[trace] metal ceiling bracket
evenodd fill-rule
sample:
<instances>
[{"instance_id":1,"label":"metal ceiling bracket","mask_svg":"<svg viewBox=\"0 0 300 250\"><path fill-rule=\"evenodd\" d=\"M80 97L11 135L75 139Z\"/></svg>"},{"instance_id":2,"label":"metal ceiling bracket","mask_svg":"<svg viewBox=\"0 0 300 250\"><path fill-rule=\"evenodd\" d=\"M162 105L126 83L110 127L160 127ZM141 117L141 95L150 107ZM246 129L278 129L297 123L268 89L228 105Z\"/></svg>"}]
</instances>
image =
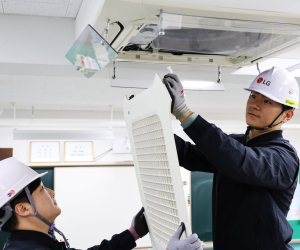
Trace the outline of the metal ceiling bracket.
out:
<instances>
[{"instance_id":1,"label":"metal ceiling bracket","mask_svg":"<svg viewBox=\"0 0 300 250\"><path fill-rule=\"evenodd\" d=\"M218 78L217 82L220 83L221 83L221 68L222 67L218 66Z\"/></svg>"},{"instance_id":2,"label":"metal ceiling bracket","mask_svg":"<svg viewBox=\"0 0 300 250\"><path fill-rule=\"evenodd\" d=\"M110 19L107 19L105 27L104 39L108 42L108 31L110 23ZM106 43L103 41L100 43L103 45Z\"/></svg>"},{"instance_id":3,"label":"metal ceiling bracket","mask_svg":"<svg viewBox=\"0 0 300 250\"><path fill-rule=\"evenodd\" d=\"M259 63L256 63L257 67L257 69L260 75L261 72L259 68Z\"/></svg>"},{"instance_id":4,"label":"metal ceiling bracket","mask_svg":"<svg viewBox=\"0 0 300 250\"><path fill-rule=\"evenodd\" d=\"M161 8L160 12L159 19L161 29L160 30L158 34L160 36L166 35L165 34L165 33L163 29L162 28L162 22L163 20L162 15L163 11Z\"/></svg>"},{"instance_id":5,"label":"metal ceiling bracket","mask_svg":"<svg viewBox=\"0 0 300 250\"><path fill-rule=\"evenodd\" d=\"M116 79L116 75L115 74L116 70L115 61L113 61L113 74L112 79Z\"/></svg>"}]
</instances>

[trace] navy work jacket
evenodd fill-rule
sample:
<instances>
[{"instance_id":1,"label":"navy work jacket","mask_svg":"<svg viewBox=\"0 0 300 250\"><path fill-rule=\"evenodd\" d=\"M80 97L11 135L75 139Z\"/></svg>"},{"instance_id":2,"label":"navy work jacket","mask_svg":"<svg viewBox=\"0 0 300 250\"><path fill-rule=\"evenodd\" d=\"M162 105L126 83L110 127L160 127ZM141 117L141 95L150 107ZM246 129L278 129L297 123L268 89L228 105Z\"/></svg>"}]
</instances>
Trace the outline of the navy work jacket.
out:
<instances>
[{"instance_id":1,"label":"navy work jacket","mask_svg":"<svg viewBox=\"0 0 300 250\"><path fill-rule=\"evenodd\" d=\"M66 248L65 243L63 242L59 242L55 239L46 234L40 232L32 231L21 230L17 230L12 232L10 237L8 238L4 247L4 250L67 250L65 249L73 250L77 250L74 248ZM130 250L136 246L136 244L132 235L128 230L127 230L119 234L114 235L110 241L106 240L103 240L100 245L89 248L87 250Z\"/></svg>"},{"instance_id":2,"label":"navy work jacket","mask_svg":"<svg viewBox=\"0 0 300 250\"><path fill-rule=\"evenodd\" d=\"M293 231L286 218L298 180L299 160L295 149L282 136L282 130L278 130L261 135L246 142L249 129L245 135L227 135L214 125L209 123L199 115L190 126L184 130L196 145L186 142L179 137L175 135L175 139L180 166L192 171L197 171L214 173L212 201L213 235L214 250L289 250L294 249L288 244L292 238Z\"/></svg>"}]
</instances>

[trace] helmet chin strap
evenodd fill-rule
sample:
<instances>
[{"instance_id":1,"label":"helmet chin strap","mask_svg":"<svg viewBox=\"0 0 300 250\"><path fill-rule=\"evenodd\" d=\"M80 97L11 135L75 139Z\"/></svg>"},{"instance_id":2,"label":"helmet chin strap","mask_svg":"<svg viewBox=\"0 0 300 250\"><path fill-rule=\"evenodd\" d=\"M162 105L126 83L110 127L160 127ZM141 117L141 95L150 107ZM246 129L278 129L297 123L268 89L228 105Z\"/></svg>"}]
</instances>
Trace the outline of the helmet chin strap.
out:
<instances>
[{"instance_id":1,"label":"helmet chin strap","mask_svg":"<svg viewBox=\"0 0 300 250\"><path fill-rule=\"evenodd\" d=\"M34 214L28 216L34 216L41 220L51 228L48 229L53 230L63 237L64 240L67 247L69 248L70 246L66 238L63 233L56 228L54 223L51 223L45 219L39 214L38 215L37 210L31 194L30 193L28 186L26 186L25 189L26 194L29 200L31 205L33 208L35 212Z\"/></svg>"},{"instance_id":2,"label":"helmet chin strap","mask_svg":"<svg viewBox=\"0 0 300 250\"><path fill-rule=\"evenodd\" d=\"M249 126L251 129L262 130L266 130L276 126L284 122L282 122L282 121L274 125L273 125L278 118L283 114L286 109L285 105L282 105L282 110L281 112L269 126L262 128L253 127Z\"/></svg>"}]
</instances>

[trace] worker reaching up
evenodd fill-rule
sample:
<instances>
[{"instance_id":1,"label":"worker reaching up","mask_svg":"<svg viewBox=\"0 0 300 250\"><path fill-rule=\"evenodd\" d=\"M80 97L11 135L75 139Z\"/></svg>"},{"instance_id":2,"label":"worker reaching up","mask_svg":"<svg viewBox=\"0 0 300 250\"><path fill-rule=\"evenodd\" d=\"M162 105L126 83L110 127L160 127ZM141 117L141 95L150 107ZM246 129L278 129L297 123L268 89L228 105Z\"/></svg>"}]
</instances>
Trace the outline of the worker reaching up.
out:
<instances>
[{"instance_id":1,"label":"worker reaching up","mask_svg":"<svg viewBox=\"0 0 300 250\"><path fill-rule=\"evenodd\" d=\"M173 74L166 75L163 80L172 98L172 113L179 120L186 133L193 141L195 146L175 135L175 139L180 166L192 171L197 171L214 173L212 200L213 238L214 250L250 250L254 249L273 250L288 250L293 249L289 244L292 238L293 230L286 219L298 180L299 161L296 150L288 141L283 138L281 128L282 124L291 120L294 114L294 109L298 108L299 96L299 87L295 78L285 69L278 67L274 67L269 70L265 71L258 75L247 90L251 92L246 107L246 122L248 126L246 133L242 134L227 135L219 128L208 122L199 115L190 111L185 102L182 84L177 76Z\"/></svg>"}]
</instances>

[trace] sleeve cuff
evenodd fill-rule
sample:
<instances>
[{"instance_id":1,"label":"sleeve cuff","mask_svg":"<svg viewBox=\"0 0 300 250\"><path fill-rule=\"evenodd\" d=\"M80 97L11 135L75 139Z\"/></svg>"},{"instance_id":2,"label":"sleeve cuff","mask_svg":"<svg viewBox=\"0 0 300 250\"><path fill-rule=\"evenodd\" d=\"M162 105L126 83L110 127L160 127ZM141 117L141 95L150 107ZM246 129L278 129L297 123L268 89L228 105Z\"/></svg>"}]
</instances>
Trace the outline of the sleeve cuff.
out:
<instances>
[{"instance_id":1,"label":"sleeve cuff","mask_svg":"<svg viewBox=\"0 0 300 250\"><path fill-rule=\"evenodd\" d=\"M194 141L196 141L195 138L198 138L212 125L204 119L199 115L197 115L196 119L191 123L189 127L185 129L184 130L190 138Z\"/></svg>"},{"instance_id":2,"label":"sleeve cuff","mask_svg":"<svg viewBox=\"0 0 300 250\"><path fill-rule=\"evenodd\" d=\"M197 115L194 111L194 113L190 115L187 119L182 122L181 125L183 128L184 129L188 128L196 119L198 117L198 113Z\"/></svg>"}]
</instances>

